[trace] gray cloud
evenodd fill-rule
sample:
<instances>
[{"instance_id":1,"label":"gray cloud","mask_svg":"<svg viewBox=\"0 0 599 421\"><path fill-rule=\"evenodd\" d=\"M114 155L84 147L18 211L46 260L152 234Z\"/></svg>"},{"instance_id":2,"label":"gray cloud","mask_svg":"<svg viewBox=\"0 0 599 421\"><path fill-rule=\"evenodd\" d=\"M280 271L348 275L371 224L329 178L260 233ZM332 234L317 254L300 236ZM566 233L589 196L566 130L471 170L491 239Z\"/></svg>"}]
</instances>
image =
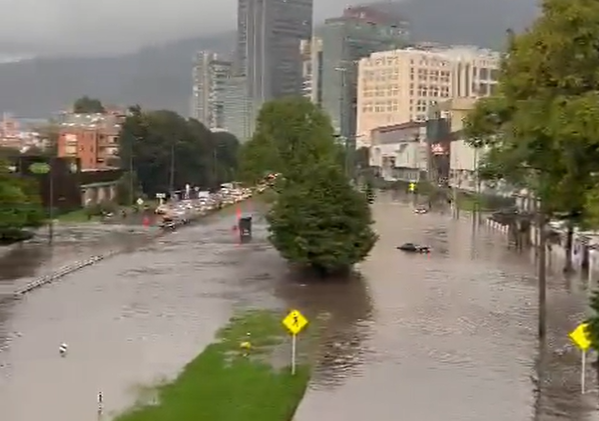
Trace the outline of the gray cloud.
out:
<instances>
[{"instance_id":1,"label":"gray cloud","mask_svg":"<svg viewBox=\"0 0 599 421\"><path fill-rule=\"evenodd\" d=\"M236 20L236 0L230 0L57 0L0 0L0 10L10 12L0 14L0 52L67 53L99 54L126 51L148 44L162 42L184 37L213 33L234 28ZM319 18L337 15L352 0L316 0L315 15Z\"/></svg>"}]
</instances>

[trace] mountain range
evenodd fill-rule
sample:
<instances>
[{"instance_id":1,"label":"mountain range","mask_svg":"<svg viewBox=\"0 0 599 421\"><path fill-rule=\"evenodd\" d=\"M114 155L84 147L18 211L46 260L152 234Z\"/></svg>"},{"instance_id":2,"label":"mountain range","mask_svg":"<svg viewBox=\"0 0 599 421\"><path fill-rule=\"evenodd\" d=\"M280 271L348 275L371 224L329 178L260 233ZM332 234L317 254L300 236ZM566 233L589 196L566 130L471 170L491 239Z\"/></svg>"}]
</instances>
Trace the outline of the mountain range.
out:
<instances>
[{"instance_id":1,"label":"mountain range","mask_svg":"<svg viewBox=\"0 0 599 421\"><path fill-rule=\"evenodd\" d=\"M228 54L233 51L235 32L229 31L218 34L187 39L159 46L148 47L128 54L100 57L41 57L9 63L0 63L0 112L9 112L20 117L43 117L66 108L77 98L86 95L100 99L105 103L117 105L139 104L144 107L171 109L187 116L191 89L191 71L193 54L202 49ZM393 6L412 22L414 40L440 42L446 44L465 44L493 48L501 48L507 28L521 30L532 21L537 13L536 0L408 0Z\"/></svg>"}]
</instances>

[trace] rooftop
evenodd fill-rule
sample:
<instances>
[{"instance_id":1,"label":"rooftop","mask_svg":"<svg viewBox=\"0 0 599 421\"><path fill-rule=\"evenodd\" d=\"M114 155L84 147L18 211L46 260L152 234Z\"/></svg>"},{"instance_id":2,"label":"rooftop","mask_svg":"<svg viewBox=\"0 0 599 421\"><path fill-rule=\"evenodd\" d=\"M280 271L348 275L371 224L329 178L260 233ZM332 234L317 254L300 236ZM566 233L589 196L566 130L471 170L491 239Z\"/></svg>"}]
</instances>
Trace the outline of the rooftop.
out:
<instances>
[{"instance_id":1,"label":"rooftop","mask_svg":"<svg viewBox=\"0 0 599 421\"><path fill-rule=\"evenodd\" d=\"M109 128L120 128L120 124L122 121L122 117L111 114L103 114L99 113L91 114L85 114L67 113L62 116L62 121L60 124L61 128L70 127L102 128L108 129Z\"/></svg>"}]
</instances>

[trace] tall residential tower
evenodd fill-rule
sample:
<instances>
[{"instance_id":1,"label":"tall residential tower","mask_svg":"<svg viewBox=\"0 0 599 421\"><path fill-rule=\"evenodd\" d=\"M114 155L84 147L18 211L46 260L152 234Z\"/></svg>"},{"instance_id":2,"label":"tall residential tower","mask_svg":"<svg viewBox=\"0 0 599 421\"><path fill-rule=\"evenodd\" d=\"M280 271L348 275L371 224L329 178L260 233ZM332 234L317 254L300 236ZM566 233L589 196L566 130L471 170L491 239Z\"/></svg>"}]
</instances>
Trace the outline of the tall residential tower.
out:
<instances>
[{"instance_id":1,"label":"tall residential tower","mask_svg":"<svg viewBox=\"0 0 599 421\"><path fill-rule=\"evenodd\" d=\"M195 56L193 71L193 89L190 115L201 122L207 127L211 129L223 127L224 119L223 95L227 81L231 74L231 63L221 59L215 53L207 52L200 52Z\"/></svg>"}]
</instances>

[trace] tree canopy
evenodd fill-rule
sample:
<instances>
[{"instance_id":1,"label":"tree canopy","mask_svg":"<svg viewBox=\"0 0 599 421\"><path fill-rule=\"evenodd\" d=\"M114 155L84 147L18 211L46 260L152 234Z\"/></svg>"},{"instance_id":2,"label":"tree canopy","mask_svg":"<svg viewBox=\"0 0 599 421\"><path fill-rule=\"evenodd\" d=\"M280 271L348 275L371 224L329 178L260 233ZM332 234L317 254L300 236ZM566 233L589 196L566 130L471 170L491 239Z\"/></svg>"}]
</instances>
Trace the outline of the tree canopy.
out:
<instances>
[{"instance_id":1,"label":"tree canopy","mask_svg":"<svg viewBox=\"0 0 599 421\"><path fill-rule=\"evenodd\" d=\"M166 110L150 111L143 110L138 106L130 107L129 114L123 123L119 139L119 156L121 166L126 169L132 169L144 193L152 197L157 193L170 191L171 171L174 167L173 187L177 190L184 188L185 184L207 188L211 188L230 180L237 169L237 150L240 144L232 134L213 133L198 121L193 119L186 119L174 112Z\"/></svg>"},{"instance_id":2,"label":"tree canopy","mask_svg":"<svg viewBox=\"0 0 599 421\"><path fill-rule=\"evenodd\" d=\"M286 98L280 100L268 102L264 105L259 114L256 131L251 140L242 145L240 164L240 175L246 181L251 182L261 179L267 172L282 173L287 178L301 178L307 175L311 169L306 165L326 159L337 159L338 149L334 141L334 132L327 116L310 102L302 98Z\"/></svg>"},{"instance_id":3,"label":"tree canopy","mask_svg":"<svg viewBox=\"0 0 599 421\"><path fill-rule=\"evenodd\" d=\"M599 167L599 140L596 135L599 128L599 74L596 70L599 63L599 3L582 0L543 0L542 14L526 32L516 35L510 33L507 53L504 59L496 94L489 98L480 100L465 122L465 132L473 146L487 148L483 174L488 178L503 179L515 185L526 187L541 201L543 212L547 215L562 213L578 217L585 211L587 194L598 184L595 176Z\"/></svg>"},{"instance_id":4,"label":"tree canopy","mask_svg":"<svg viewBox=\"0 0 599 421\"><path fill-rule=\"evenodd\" d=\"M241 173L247 181L255 181L263 178L266 173L281 173L276 183L277 197L267 217L269 223L270 241L283 257L293 263L314 268L325 274L348 268L366 257L378 239L372 230L372 217L365 195L351 187L339 157L339 151L329 119L320 109L304 98L286 98L266 103L259 114L257 128L253 138L242 146L240 167Z\"/></svg>"},{"instance_id":5,"label":"tree canopy","mask_svg":"<svg viewBox=\"0 0 599 421\"><path fill-rule=\"evenodd\" d=\"M102 103L99 99L91 98L87 96L83 96L75 101L73 105L73 112L81 114L103 113L106 111Z\"/></svg>"},{"instance_id":6,"label":"tree canopy","mask_svg":"<svg viewBox=\"0 0 599 421\"><path fill-rule=\"evenodd\" d=\"M36 181L31 179L19 177L9 171L7 161L0 161L0 240L6 241L18 240L22 238L22 231L27 228L32 228L41 226L45 218L38 187Z\"/></svg>"}]
</instances>

